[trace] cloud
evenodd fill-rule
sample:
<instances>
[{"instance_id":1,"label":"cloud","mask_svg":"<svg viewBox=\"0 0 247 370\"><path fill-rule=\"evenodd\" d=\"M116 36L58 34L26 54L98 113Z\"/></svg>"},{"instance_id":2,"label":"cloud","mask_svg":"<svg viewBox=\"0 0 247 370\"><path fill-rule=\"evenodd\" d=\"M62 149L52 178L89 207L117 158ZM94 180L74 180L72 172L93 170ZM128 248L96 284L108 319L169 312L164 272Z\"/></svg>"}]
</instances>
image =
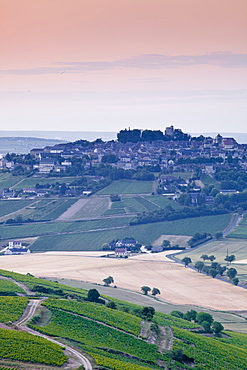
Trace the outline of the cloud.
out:
<instances>
[{"instance_id":1,"label":"cloud","mask_svg":"<svg viewBox=\"0 0 247 370\"><path fill-rule=\"evenodd\" d=\"M168 68L175 68L192 66L207 65L216 66L226 68L242 68L247 67L247 54L235 54L231 52L215 52L199 55L181 55L171 56L160 54L143 54L128 58L113 61L83 62L56 62L50 67L46 67L23 69L0 70L0 73L16 75L37 75L52 74L75 73L82 73L120 69L133 69L156 70Z\"/></svg>"}]
</instances>

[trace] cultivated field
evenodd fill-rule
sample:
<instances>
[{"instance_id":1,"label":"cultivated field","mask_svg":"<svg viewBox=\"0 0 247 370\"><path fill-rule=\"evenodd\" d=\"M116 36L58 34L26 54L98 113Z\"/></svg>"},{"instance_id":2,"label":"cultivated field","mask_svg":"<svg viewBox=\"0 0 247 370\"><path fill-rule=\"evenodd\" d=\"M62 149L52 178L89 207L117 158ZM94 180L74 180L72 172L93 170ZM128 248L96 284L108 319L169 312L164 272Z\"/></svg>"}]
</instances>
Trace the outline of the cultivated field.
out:
<instances>
[{"instance_id":1,"label":"cultivated field","mask_svg":"<svg viewBox=\"0 0 247 370\"><path fill-rule=\"evenodd\" d=\"M105 188L99 191L97 194L105 195L118 194L147 194L152 192L153 181L144 181L124 180L120 180L118 181L112 183L112 184Z\"/></svg>"},{"instance_id":2,"label":"cultivated field","mask_svg":"<svg viewBox=\"0 0 247 370\"><path fill-rule=\"evenodd\" d=\"M76 177L53 177L55 178L50 177L44 178L37 177L23 178L22 176L22 180L18 182L20 183L14 185L13 188L24 188L35 187L38 182L41 185L50 184L54 184L58 182L61 184L62 183L69 184L76 179L78 178Z\"/></svg>"},{"instance_id":3,"label":"cultivated field","mask_svg":"<svg viewBox=\"0 0 247 370\"><path fill-rule=\"evenodd\" d=\"M237 227L232 233L227 236L231 238L247 239L247 214L245 214L242 221L241 222Z\"/></svg>"},{"instance_id":4,"label":"cultivated field","mask_svg":"<svg viewBox=\"0 0 247 370\"><path fill-rule=\"evenodd\" d=\"M217 259L215 261L221 264L227 264L224 260L228 252L228 255L235 255L236 259L235 261L231 263L231 267L234 267L238 273L237 277L241 280L247 281L247 244L246 240L232 239L225 239L224 239L206 244L193 250L193 249L186 252L179 253L176 257L181 260L182 258L186 256L190 257L193 263L197 261L204 261L199 257L204 254L210 255L214 255Z\"/></svg>"},{"instance_id":5,"label":"cultivated field","mask_svg":"<svg viewBox=\"0 0 247 370\"><path fill-rule=\"evenodd\" d=\"M237 311L246 309L246 290L237 286L231 285L198 273L182 265L171 262L166 257L165 253L142 255L127 259L103 258L99 257L100 252L95 253L89 252L74 253L70 252L47 253L18 256L1 256L1 267L4 269L18 272L26 274L28 272L36 276L73 279L98 283L102 283L102 279L109 275L114 277L116 285L122 288L128 289L136 291L140 291L141 286L146 285L159 288L161 292L160 297L170 302L185 305L183 304L194 305L219 310L232 310Z\"/></svg>"},{"instance_id":6,"label":"cultivated field","mask_svg":"<svg viewBox=\"0 0 247 370\"><path fill-rule=\"evenodd\" d=\"M7 188L13 187L13 186L17 184L21 181L22 181L23 177L24 176L12 176L12 174L10 173L0 173L0 190Z\"/></svg>"},{"instance_id":7,"label":"cultivated field","mask_svg":"<svg viewBox=\"0 0 247 370\"><path fill-rule=\"evenodd\" d=\"M201 176L201 179L200 179L204 185L214 185L214 187L219 188L219 182L217 181L213 178L207 174L203 173Z\"/></svg>"},{"instance_id":8,"label":"cultivated field","mask_svg":"<svg viewBox=\"0 0 247 370\"><path fill-rule=\"evenodd\" d=\"M88 199L88 201L84 203L80 209L70 217L71 220L97 217L101 215L108 209L110 205L110 201L108 197L93 197Z\"/></svg>"},{"instance_id":9,"label":"cultivated field","mask_svg":"<svg viewBox=\"0 0 247 370\"><path fill-rule=\"evenodd\" d=\"M4 216L15 212L30 205L30 204L34 202L30 200L1 200L0 203L0 219L2 222L1 218L4 217Z\"/></svg>"},{"instance_id":10,"label":"cultivated field","mask_svg":"<svg viewBox=\"0 0 247 370\"><path fill-rule=\"evenodd\" d=\"M89 250L100 250L103 243L108 243L116 238L133 237L143 244L150 244L162 235L179 235L192 236L197 232L202 233L207 232L213 235L217 232L224 229L230 221L231 215L220 215L216 216L210 216L172 221L162 222L130 226L126 224L131 220L127 217L117 217L105 220L91 221L79 223L68 223L67 227L62 227L61 223L47 224L49 230L53 230L59 233L59 229L68 234L58 235L44 236L40 238L32 245L31 250L35 251L62 250L72 250L76 251ZM8 229L9 233L16 230L21 231L17 225L13 230ZM38 235L45 234L45 226L41 225L44 232ZM3 229L3 234L5 238L7 229ZM188 221L190 226L188 229ZM26 233L29 232L27 228ZM0 233L1 235L1 226Z\"/></svg>"}]
</instances>

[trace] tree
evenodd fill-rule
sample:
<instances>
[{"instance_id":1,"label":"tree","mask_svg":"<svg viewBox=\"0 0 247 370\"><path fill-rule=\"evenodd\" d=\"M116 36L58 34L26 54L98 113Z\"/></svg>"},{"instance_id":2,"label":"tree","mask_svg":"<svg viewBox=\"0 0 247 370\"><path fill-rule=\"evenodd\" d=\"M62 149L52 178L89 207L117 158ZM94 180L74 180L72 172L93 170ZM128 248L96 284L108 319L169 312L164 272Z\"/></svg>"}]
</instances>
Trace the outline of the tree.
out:
<instances>
[{"instance_id":1,"label":"tree","mask_svg":"<svg viewBox=\"0 0 247 370\"><path fill-rule=\"evenodd\" d=\"M153 307L149 306L147 307L143 307L141 311L141 317L142 317L147 320L150 321L152 320L155 313L155 309Z\"/></svg>"},{"instance_id":2,"label":"tree","mask_svg":"<svg viewBox=\"0 0 247 370\"><path fill-rule=\"evenodd\" d=\"M223 259L227 262L231 262L230 263L235 260L235 255L227 255L225 259Z\"/></svg>"},{"instance_id":3,"label":"tree","mask_svg":"<svg viewBox=\"0 0 247 370\"><path fill-rule=\"evenodd\" d=\"M175 316L173 317L184 318L184 314L180 311L178 310L174 310L170 312L170 315Z\"/></svg>"},{"instance_id":4,"label":"tree","mask_svg":"<svg viewBox=\"0 0 247 370\"><path fill-rule=\"evenodd\" d=\"M211 268L210 270L209 268L209 275L213 277L214 279L218 273L218 272L215 268Z\"/></svg>"},{"instance_id":5,"label":"tree","mask_svg":"<svg viewBox=\"0 0 247 370\"><path fill-rule=\"evenodd\" d=\"M202 258L204 261L209 259L208 255L204 254L199 258Z\"/></svg>"},{"instance_id":6,"label":"tree","mask_svg":"<svg viewBox=\"0 0 247 370\"><path fill-rule=\"evenodd\" d=\"M227 270L227 276L232 280L237 274L237 270L235 268L231 268Z\"/></svg>"},{"instance_id":7,"label":"tree","mask_svg":"<svg viewBox=\"0 0 247 370\"><path fill-rule=\"evenodd\" d=\"M151 295L152 294L153 296L157 296L155 295L160 294L160 290L157 288L153 288L152 291Z\"/></svg>"},{"instance_id":8,"label":"tree","mask_svg":"<svg viewBox=\"0 0 247 370\"><path fill-rule=\"evenodd\" d=\"M171 245L170 241L168 240L163 240L162 247L170 247Z\"/></svg>"},{"instance_id":9,"label":"tree","mask_svg":"<svg viewBox=\"0 0 247 370\"><path fill-rule=\"evenodd\" d=\"M239 282L239 279L236 277L235 277L232 279L232 283L237 286Z\"/></svg>"},{"instance_id":10,"label":"tree","mask_svg":"<svg viewBox=\"0 0 247 370\"><path fill-rule=\"evenodd\" d=\"M186 320L191 321L193 320L194 322L196 319L197 311L193 310L189 310L191 311L188 311L185 313L183 318Z\"/></svg>"},{"instance_id":11,"label":"tree","mask_svg":"<svg viewBox=\"0 0 247 370\"><path fill-rule=\"evenodd\" d=\"M211 325L213 321L213 318L211 314L203 312L199 312L201 313L197 313L196 318L196 323L197 321L200 325L203 321L206 321Z\"/></svg>"},{"instance_id":12,"label":"tree","mask_svg":"<svg viewBox=\"0 0 247 370\"><path fill-rule=\"evenodd\" d=\"M197 261L194 266L195 266L195 268L199 271L197 272L201 272L204 266L204 262L200 261Z\"/></svg>"},{"instance_id":13,"label":"tree","mask_svg":"<svg viewBox=\"0 0 247 370\"><path fill-rule=\"evenodd\" d=\"M215 237L217 240L222 238L223 237L223 233L221 232L216 232L215 235Z\"/></svg>"},{"instance_id":14,"label":"tree","mask_svg":"<svg viewBox=\"0 0 247 370\"><path fill-rule=\"evenodd\" d=\"M112 283L114 283L114 280L112 276L108 276L108 277L102 280L105 284L106 285L108 286Z\"/></svg>"},{"instance_id":15,"label":"tree","mask_svg":"<svg viewBox=\"0 0 247 370\"><path fill-rule=\"evenodd\" d=\"M201 325L206 332L209 333L211 332L211 328L209 322L208 321L204 321L200 323L202 324Z\"/></svg>"},{"instance_id":16,"label":"tree","mask_svg":"<svg viewBox=\"0 0 247 370\"><path fill-rule=\"evenodd\" d=\"M184 257L181 262L184 263L185 267L189 266L187 265L191 263L192 263L191 258L189 257Z\"/></svg>"},{"instance_id":17,"label":"tree","mask_svg":"<svg viewBox=\"0 0 247 370\"><path fill-rule=\"evenodd\" d=\"M97 302L100 295L101 294L97 291L99 290L94 289L90 289L88 292L88 294L87 299L91 302Z\"/></svg>"},{"instance_id":18,"label":"tree","mask_svg":"<svg viewBox=\"0 0 247 370\"><path fill-rule=\"evenodd\" d=\"M223 274L226 270L227 269L226 266L221 266L219 263L217 267L218 268L216 268L218 272L220 275L221 277Z\"/></svg>"},{"instance_id":19,"label":"tree","mask_svg":"<svg viewBox=\"0 0 247 370\"><path fill-rule=\"evenodd\" d=\"M214 321L212 325L212 328L213 332L217 335L223 331L224 329L223 325L221 323Z\"/></svg>"},{"instance_id":20,"label":"tree","mask_svg":"<svg viewBox=\"0 0 247 370\"><path fill-rule=\"evenodd\" d=\"M147 286L142 286L141 289L145 296L146 295L147 295L150 290L151 292L151 288Z\"/></svg>"},{"instance_id":21,"label":"tree","mask_svg":"<svg viewBox=\"0 0 247 370\"><path fill-rule=\"evenodd\" d=\"M215 260L217 258L213 255L209 256L208 258L211 262Z\"/></svg>"}]
</instances>

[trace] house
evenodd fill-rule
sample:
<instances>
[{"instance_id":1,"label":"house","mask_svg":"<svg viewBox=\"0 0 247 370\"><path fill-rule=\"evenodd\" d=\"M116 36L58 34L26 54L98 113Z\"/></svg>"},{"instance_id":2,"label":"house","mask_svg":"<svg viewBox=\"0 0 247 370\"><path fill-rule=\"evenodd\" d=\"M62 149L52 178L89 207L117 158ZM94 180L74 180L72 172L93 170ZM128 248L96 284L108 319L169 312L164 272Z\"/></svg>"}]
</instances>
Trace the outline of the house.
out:
<instances>
[{"instance_id":1,"label":"house","mask_svg":"<svg viewBox=\"0 0 247 370\"><path fill-rule=\"evenodd\" d=\"M123 257L127 256L127 248L126 248L120 247L122 248L115 248L115 256L118 257Z\"/></svg>"},{"instance_id":2,"label":"house","mask_svg":"<svg viewBox=\"0 0 247 370\"><path fill-rule=\"evenodd\" d=\"M30 251L27 246L22 246L22 243L19 241L10 241L8 246L4 253L6 255L18 255L29 254L30 252Z\"/></svg>"},{"instance_id":3,"label":"house","mask_svg":"<svg viewBox=\"0 0 247 370\"><path fill-rule=\"evenodd\" d=\"M55 167L55 166L57 162L58 161L54 158L42 158L39 164L39 172L42 173L48 173L56 168Z\"/></svg>"}]
</instances>

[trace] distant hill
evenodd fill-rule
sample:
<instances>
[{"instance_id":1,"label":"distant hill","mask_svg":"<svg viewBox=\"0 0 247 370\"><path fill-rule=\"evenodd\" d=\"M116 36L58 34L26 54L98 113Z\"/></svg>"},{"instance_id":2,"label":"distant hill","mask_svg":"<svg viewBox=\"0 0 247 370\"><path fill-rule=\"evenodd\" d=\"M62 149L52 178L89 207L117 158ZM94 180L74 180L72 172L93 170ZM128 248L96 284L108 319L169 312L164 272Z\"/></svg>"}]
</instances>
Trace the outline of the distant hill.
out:
<instances>
[{"instance_id":1,"label":"distant hill","mask_svg":"<svg viewBox=\"0 0 247 370\"><path fill-rule=\"evenodd\" d=\"M46 146L52 146L54 145L65 141L61 140L47 139L31 137L0 137L0 155L4 155L8 153L25 154L26 154L33 148L42 148Z\"/></svg>"},{"instance_id":2,"label":"distant hill","mask_svg":"<svg viewBox=\"0 0 247 370\"><path fill-rule=\"evenodd\" d=\"M65 141L75 141L81 139L92 141L96 140L98 138L102 138L103 141L115 140L117 136L117 132L107 132L75 131L20 131L4 131L0 130L0 137L22 137L50 139L54 140Z\"/></svg>"},{"instance_id":3,"label":"distant hill","mask_svg":"<svg viewBox=\"0 0 247 370\"><path fill-rule=\"evenodd\" d=\"M42 148L46 146L52 146L59 143L64 142L68 142L83 139L91 141L101 138L105 141L116 139L116 133L112 132L86 132L82 131L78 132L72 131L0 131L0 154L4 155L8 153L24 154L29 152L33 148Z\"/></svg>"}]
</instances>

